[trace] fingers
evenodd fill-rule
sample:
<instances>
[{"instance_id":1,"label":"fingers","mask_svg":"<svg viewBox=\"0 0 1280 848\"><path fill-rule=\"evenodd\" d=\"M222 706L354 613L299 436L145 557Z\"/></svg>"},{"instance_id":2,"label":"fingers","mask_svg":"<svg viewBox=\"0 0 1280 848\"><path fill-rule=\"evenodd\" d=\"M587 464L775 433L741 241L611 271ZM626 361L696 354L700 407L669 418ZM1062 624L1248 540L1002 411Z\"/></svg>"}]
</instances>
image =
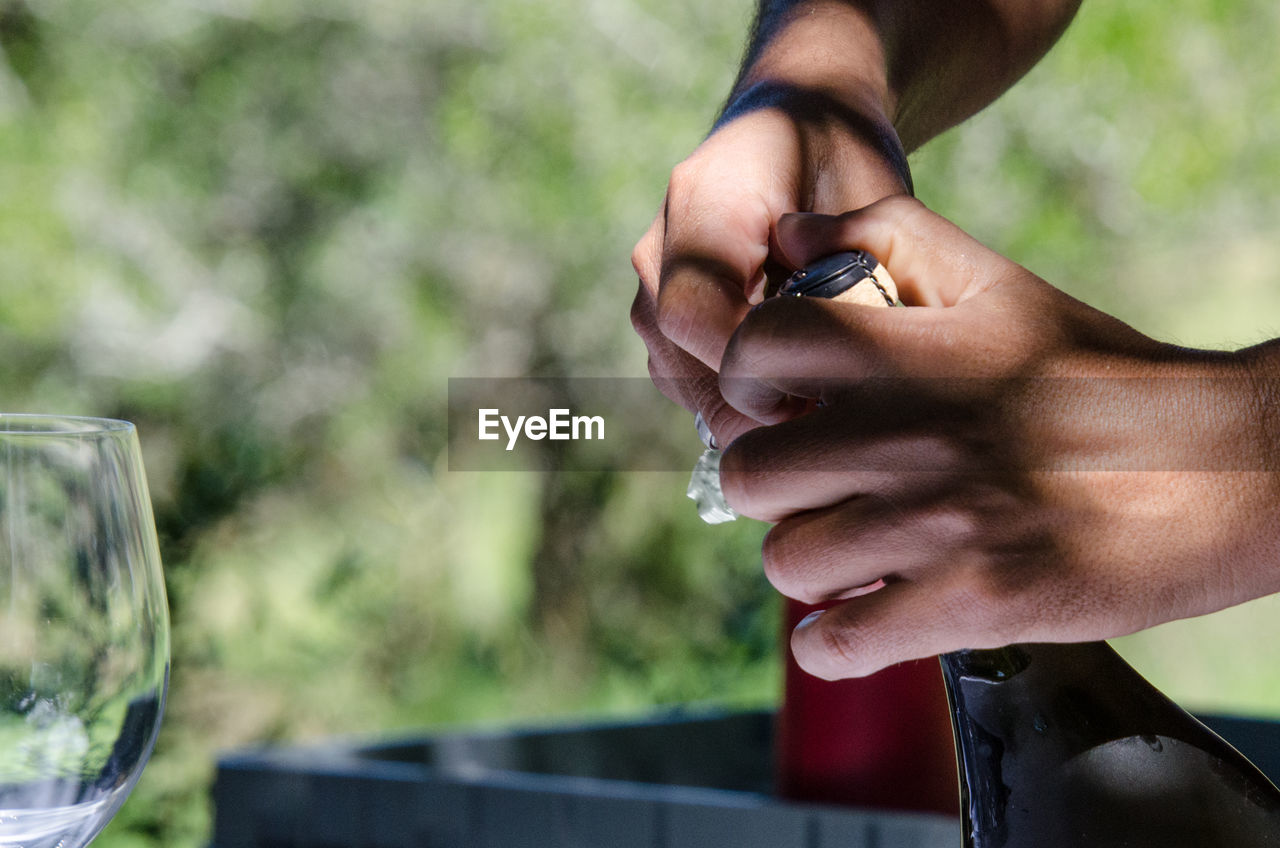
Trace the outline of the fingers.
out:
<instances>
[{"instance_id":1,"label":"fingers","mask_svg":"<svg viewBox=\"0 0 1280 848\"><path fill-rule=\"evenodd\" d=\"M872 325L839 305L814 299L796 298L775 298L752 310L732 338L720 365L721 391L730 404L744 414L766 424L791 419L804 403L796 398L820 398L825 384L834 379L852 381L875 372L875 344L869 337Z\"/></svg>"},{"instance_id":2,"label":"fingers","mask_svg":"<svg viewBox=\"0 0 1280 848\"><path fill-rule=\"evenodd\" d=\"M866 675L892 663L962 648L981 648L1021 641L1075 641L1119 635L1183 613L1185 582L1168 563L1184 562L1183 534L1134 533L1144 522L1195 529L1195 520L1170 521L1168 515L1186 514L1168 485L1136 497L1123 475L1059 473L1122 443L1127 434L1149 446L1152 431L1122 409L1142 402L1126 387L1127 404L1083 404L1078 392L1063 393L1062 375L1141 376L1169 353L1116 321L1101 316L989 250L914 201L894 198L837 218L788 216L777 227L778 247L797 265L840 248L867 249L890 269L905 302L926 308L880 309L798 298L766 302L748 313L727 347L719 376L719 391L742 416L770 424L745 433L726 450L720 476L729 503L744 514L777 523L764 542L767 577L785 594L809 602L839 602L796 628L791 647L802 668L829 679Z\"/></svg>"},{"instance_id":3,"label":"fingers","mask_svg":"<svg viewBox=\"0 0 1280 848\"><path fill-rule=\"evenodd\" d=\"M773 586L785 595L808 604L818 604L858 595L869 585L915 579L927 575L930 564L953 558L970 540L973 528L972 517L961 510L947 509L942 500L908 507L889 497L867 497L854 498L837 506L800 513L776 524L765 537L762 552L765 572Z\"/></svg>"},{"instance_id":4,"label":"fingers","mask_svg":"<svg viewBox=\"0 0 1280 848\"><path fill-rule=\"evenodd\" d=\"M656 299L666 215L667 199L664 195L662 206L648 229L633 248L631 259L632 266L639 277L641 285L648 293L651 299Z\"/></svg>"},{"instance_id":5,"label":"fingers","mask_svg":"<svg viewBox=\"0 0 1280 848\"><path fill-rule=\"evenodd\" d=\"M801 669L829 680L865 676L893 664L962 649L981 649L1024 641L1044 641L1048 632L1080 638L1063 610L1054 609L1033 593L1008 590L984 576L984 556L977 545L938 548L934 563L909 562L907 577L887 576L881 589L869 592L850 592L849 599L802 621L791 634L791 649Z\"/></svg>"},{"instance_id":6,"label":"fingers","mask_svg":"<svg viewBox=\"0 0 1280 848\"><path fill-rule=\"evenodd\" d=\"M930 656L965 645L967 633L951 609L939 601L938 588L927 584L903 581L889 584L883 588L804 618L791 635L791 649L799 666L812 675L829 680L866 676L895 663Z\"/></svg>"},{"instance_id":7,"label":"fingers","mask_svg":"<svg viewBox=\"0 0 1280 848\"><path fill-rule=\"evenodd\" d=\"M783 298L765 302L748 313L731 339L720 366L722 394L740 413L768 424L784 420L804 405L798 398L819 398L834 377L852 382L874 376L944 376L952 378L998 378L1015 375L1058 338L1060 327L1053 320L1055 291L1023 268L986 248L912 198L893 197L841 216L787 215L778 223L778 241L791 261L799 263L843 249L867 249L885 265L897 283L904 302L943 308L876 309L803 298Z\"/></svg>"},{"instance_id":8,"label":"fingers","mask_svg":"<svg viewBox=\"0 0 1280 848\"><path fill-rule=\"evenodd\" d=\"M779 247L797 267L829 253L854 248L869 251L888 269L898 285L903 303L920 306L953 306L1019 270L1019 266L981 244L949 221L912 198L897 195L840 216L797 214L783 216L776 227Z\"/></svg>"},{"instance_id":9,"label":"fingers","mask_svg":"<svg viewBox=\"0 0 1280 848\"><path fill-rule=\"evenodd\" d=\"M632 304L631 317L633 326L649 351L648 370L653 383L664 395L692 412L701 414L719 444L729 444L741 434L758 426L758 422L740 413L727 403L720 393L717 374L666 338L657 327L653 300L642 283Z\"/></svg>"},{"instance_id":10,"label":"fingers","mask_svg":"<svg viewBox=\"0 0 1280 848\"><path fill-rule=\"evenodd\" d=\"M972 348L974 340L968 325L973 319L957 310L881 309L806 298L772 298L751 311L732 338L720 366L720 390L728 402L742 414L766 424L786 420L805 407L804 399L828 400L870 378L901 378L913 375L941 377L954 362L990 368L999 360L992 358L957 357L957 351ZM989 335L978 342L986 345L993 337Z\"/></svg>"},{"instance_id":11,"label":"fingers","mask_svg":"<svg viewBox=\"0 0 1280 848\"><path fill-rule=\"evenodd\" d=\"M771 168L753 144L735 151L733 134L717 133L715 154L697 153L674 170L661 212L633 251L632 261L641 283L632 311L632 323L648 347L650 374L665 394L691 410L701 412L719 443L726 444L758 423L731 408L719 394L715 375L730 337L753 302L762 296L773 220L788 207L784 185L790 177Z\"/></svg>"},{"instance_id":12,"label":"fingers","mask_svg":"<svg viewBox=\"0 0 1280 848\"><path fill-rule=\"evenodd\" d=\"M1003 461L990 450L987 442L972 435L975 429L965 410L890 390L887 401L869 399L867 403L848 402L822 408L794 420L746 432L727 447L721 461L721 484L727 500L740 514L774 523L800 512L831 506L862 495L896 497L905 492L920 492L924 484L937 485L980 471L997 471ZM900 405L891 401L902 396Z\"/></svg>"},{"instance_id":13,"label":"fingers","mask_svg":"<svg viewBox=\"0 0 1280 848\"><path fill-rule=\"evenodd\" d=\"M712 369L718 367L728 340L754 300L758 300L764 287L763 267L768 257L773 220L793 207L793 176L783 167L780 172L753 150L737 150L732 136L717 141L722 149L712 155L696 154L673 170L663 214L657 295L657 322L665 337Z\"/></svg>"}]
</instances>

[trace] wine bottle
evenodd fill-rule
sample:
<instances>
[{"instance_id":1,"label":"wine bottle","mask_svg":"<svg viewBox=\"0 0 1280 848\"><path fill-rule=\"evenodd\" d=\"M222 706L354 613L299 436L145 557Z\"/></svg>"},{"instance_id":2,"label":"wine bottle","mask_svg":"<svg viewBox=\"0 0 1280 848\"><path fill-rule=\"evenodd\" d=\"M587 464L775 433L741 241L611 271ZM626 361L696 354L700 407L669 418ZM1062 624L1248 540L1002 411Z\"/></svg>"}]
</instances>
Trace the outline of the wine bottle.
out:
<instances>
[{"instance_id":1,"label":"wine bottle","mask_svg":"<svg viewBox=\"0 0 1280 848\"><path fill-rule=\"evenodd\" d=\"M783 629L784 695L777 717L774 747L777 796L793 800L902 811L928 812L957 817L959 796L951 720L945 690L934 658L898 664L864 678L830 681L811 676L798 667L787 646L792 629L814 607L790 600L786 603Z\"/></svg>"},{"instance_id":2,"label":"wine bottle","mask_svg":"<svg viewBox=\"0 0 1280 848\"><path fill-rule=\"evenodd\" d=\"M1280 791L1246 758L1146 681L1105 643L1016 645L994 650L961 651L940 657L952 710L961 781L961 810L965 848L1259 848L1280 845Z\"/></svg>"}]
</instances>

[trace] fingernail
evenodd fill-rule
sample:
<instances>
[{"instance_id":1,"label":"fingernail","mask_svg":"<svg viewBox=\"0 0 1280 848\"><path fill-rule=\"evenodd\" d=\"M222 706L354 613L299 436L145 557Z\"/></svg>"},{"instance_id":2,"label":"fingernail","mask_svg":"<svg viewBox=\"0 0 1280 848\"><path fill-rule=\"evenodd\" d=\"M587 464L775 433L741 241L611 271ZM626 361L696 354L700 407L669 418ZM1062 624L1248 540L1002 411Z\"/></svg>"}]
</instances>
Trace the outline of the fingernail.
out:
<instances>
[{"instance_id":1,"label":"fingernail","mask_svg":"<svg viewBox=\"0 0 1280 848\"><path fill-rule=\"evenodd\" d=\"M815 222L831 216L808 212L785 213L779 220L776 226L778 244L786 260L795 267L801 267L815 257L809 255L809 249L806 244L815 228Z\"/></svg>"},{"instance_id":2,"label":"fingernail","mask_svg":"<svg viewBox=\"0 0 1280 848\"><path fill-rule=\"evenodd\" d=\"M813 218L818 217L815 213L799 212L793 212L791 213L786 213L779 218L776 227L777 232L780 239L786 238L783 231L791 231L797 228L802 227Z\"/></svg>"},{"instance_id":3,"label":"fingernail","mask_svg":"<svg viewBox=\"0 0 1280 848\"><path fill-rule=\"evenodd\" d=\"M795 627L797 631L805 629L813 625L825 614L826 610L817 610L806 615Z\"/></svg>"}]
</instances>

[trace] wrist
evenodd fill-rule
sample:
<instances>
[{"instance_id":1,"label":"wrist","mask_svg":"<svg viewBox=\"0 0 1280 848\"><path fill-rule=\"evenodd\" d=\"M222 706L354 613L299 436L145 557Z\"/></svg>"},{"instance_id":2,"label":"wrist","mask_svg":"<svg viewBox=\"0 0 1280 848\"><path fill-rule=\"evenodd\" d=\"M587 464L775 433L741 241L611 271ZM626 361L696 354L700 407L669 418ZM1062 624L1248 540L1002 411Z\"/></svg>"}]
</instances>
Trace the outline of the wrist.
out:
<instances>
[{"instance_id":1,"label":"wrist","mask_svg":"<svg viewBox=\"0 0 1280 848\"><path fill-rule=\"evenodd\" d=\"M765 4L747 60L715 128L754 112L770 109L785 118L805 150L805 159L814 166L812 193L799 207L804 211L838 213L865 206L888 195L913 192L906 151L891 118L897 104L889 82L881 34L864 4L842 0L806 0Z\"/></svg>"},{"instance_id":2,"label":"wrist","mask_svg":"<svg viewBox=\"0 0 1280 848\"><path fill-rule=\"evenodd\" d=\"M1237 560L1240 564L1236 590L1240 597L1232 601L1246 600L1280 591L1280 570L1276 566L1280 559L1280 523L1274 519L1280 511L1280 408L1280 342L1273 341L1229 355L1245 387L1243 407L1251 425L1247 431L1249 455L1245 473L1227 476L1235 492L1242 528L1236 535L1243 540Z\"/></svg>"},{"instance_id":3,"label":"wrist","mask_svg":"<svg viewBox=\"0 0 1280 848\"><path fill-rule=\"evenodd\" d=\"M739 100L761 84L786 85L799 89L822 92L860 114L876 117L880 123L888 124L897 104L889 85L885 54L879 32L868 14L844 0L820 0L792 4L768 25L768 32L757 34L759 43L754 46L726 104L725 113L735 112Z\"/></svg>"},{"instance_id":4,"label":"wrist","mask_svg":"<svg viewBox=\"0 0 1280 848\"><path fill-rule=\"evenodd\" d=\"M1243 350L1234 355L1239 361L1250 385L1256 431L1255 439L1258 446L1259 469L1273 474L1280 471L1280 339ZM1280 492L1280 481L1275 486Z\"/></svg>"},{"instance_id":5,"label":"wrist","mask_svg":"<svg viewBox=\"0 0 1280 848\"><path fill-rule=\"evenodd\" d=\"M802 86L790 81L763 78L738 94L715 125L717 130L729 123L755 115L770 114L776 119L773 132L792 134L810 168L805 196L797 198L798 210L835 214L859 208L892 194L914 193L906 153L894 128L883 113L837 91Z\"/></svg>"}]
</instances>

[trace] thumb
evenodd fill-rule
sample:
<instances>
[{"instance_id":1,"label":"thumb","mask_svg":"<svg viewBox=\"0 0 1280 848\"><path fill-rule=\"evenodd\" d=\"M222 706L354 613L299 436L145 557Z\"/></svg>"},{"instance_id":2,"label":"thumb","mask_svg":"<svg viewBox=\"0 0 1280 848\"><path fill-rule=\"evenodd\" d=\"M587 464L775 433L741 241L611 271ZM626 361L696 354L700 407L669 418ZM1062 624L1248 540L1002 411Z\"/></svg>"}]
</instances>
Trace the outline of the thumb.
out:
<instances>
[{"instance_id":1,"label":"thumb","mask_svg":"<svg viewBox=\"0 0 1280 848\"><path fill-rule=\"evenodd\" d=\"M1018 269L1016 264L981 244L951 222L928 209L918 200L905 196L892 196L863 208L837 216L792 213L782 216L775 227L778 245L788 261L800 267L828 254L856 248L870 252L887 268L897 284L904 303L917 306L953 306L996 283Z\"/></svg>"},{"instance_id":2,"label":"thumb","mask_svg":"<svg viewBox=\"0 0 1280 848\"><path fill-rule=\"evenodd\" d=\"M841 216L807 212L792 212L781 216L775 226L776 243L787 265L794 268L802 268L825 256L849 248L837 246L836 231Z\"/></svg>"}]
</instances>

